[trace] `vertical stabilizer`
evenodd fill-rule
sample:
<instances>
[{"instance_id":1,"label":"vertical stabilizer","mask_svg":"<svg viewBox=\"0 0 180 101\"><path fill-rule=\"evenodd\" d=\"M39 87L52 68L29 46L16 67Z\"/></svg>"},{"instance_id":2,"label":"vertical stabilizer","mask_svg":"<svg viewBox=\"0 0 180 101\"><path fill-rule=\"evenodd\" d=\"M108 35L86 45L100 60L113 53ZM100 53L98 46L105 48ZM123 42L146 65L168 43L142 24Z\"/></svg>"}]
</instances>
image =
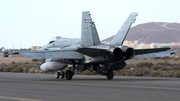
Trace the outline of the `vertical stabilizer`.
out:
<instances>
[{"instance_id":1,"label":"vertical stabilizer","mask_svg":"<svg viewBox=\"0 0 180 101\"><path fill-rule=\"evenodd\" d=\"M127 33L128 33L132 23L134 23L136 19L136 16L139 14L137 12L133 12L133 14L132 12L124 23L123 25L113 39L110 44L118 45L122 45L126 37Z\"/></svg>"},{"instance_id":2,"label":"vertical stabilizer","mask_svg":"<svg viewBox=\"0 0 180 101\"><path fill-rule=\"evenodd\" d=\"M98 33L97 32L96 27L93 21L92 20L91 15L89 11L86 11L82 13L82 22L81 37L81 43L82 47L95 46L101 43L99 39Z\"/></svg>"}]
</instances>

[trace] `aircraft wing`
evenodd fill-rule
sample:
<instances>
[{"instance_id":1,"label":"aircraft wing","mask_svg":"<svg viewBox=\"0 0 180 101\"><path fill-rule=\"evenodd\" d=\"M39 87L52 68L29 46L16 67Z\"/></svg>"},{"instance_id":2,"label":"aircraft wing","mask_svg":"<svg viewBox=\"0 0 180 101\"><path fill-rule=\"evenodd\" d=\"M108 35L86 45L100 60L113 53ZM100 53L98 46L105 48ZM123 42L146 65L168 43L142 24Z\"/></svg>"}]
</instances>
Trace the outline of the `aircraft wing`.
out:
<instances>
[{"instance_id":1,"label":"aircraft wing","mask_svg":"<svg viewBox=\"0 0 180 101\"><path fill-rule=\"evenodd\" d=\"M70 50L66 51L68 50L59 51L55 50L57 51L42 51L28 52L19 52L19 54L23 56L36 57L40 57L45 59L49 58L58 59L83 59L83 55L82 54L77 52L73 50Z\"/></svg>"},{"instance_id":2,"label":"aircraft wing","mask_svg":"<svg viewBox=\"0 0 180 101\"><path fill-rule=\"evenodd\" d=\"M88 48L80 48L76 50L64 50L48 51L42 51L26 52L19 52L19 54L23 56L36 57L40 57L44 59L50 58L57 59L83 59L83 55L87 55L93 57L104 53L108 51L105 49ZM139 49L135 50L135 54L136 53L134 58L149 58L158 57L171 56L171 53L169 52L161 52L164 51L171 49L169 48L156 48L154 49Z\"/></svg>"}]
</instances>

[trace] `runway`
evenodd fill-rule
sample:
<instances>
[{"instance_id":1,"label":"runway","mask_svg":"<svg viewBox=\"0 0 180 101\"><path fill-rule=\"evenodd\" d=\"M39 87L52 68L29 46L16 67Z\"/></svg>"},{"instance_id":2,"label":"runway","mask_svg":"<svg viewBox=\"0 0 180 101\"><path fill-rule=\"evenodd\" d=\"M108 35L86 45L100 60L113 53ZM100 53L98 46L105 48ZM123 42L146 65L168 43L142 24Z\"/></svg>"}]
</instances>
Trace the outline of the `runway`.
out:
<instances>
[{"instance_id":1,"label":"runway","mask_svg":"<svg viewBox=\"0 0 180 101\"><path fill-rule=\"evenodd\" d=\"M0 101L25 101L23 100L32 101L93 101L148 101L168 101L172 100L175 101L179 101L180 97L180 79L170 78L162 78L142 77L131 77L115 76L113 80L107 80L105 76L97 76L75 75L71 81L66 80L62 79L55 79L54 74L38 74L16 73L0 73Z\"/></svg>"}]
</instances>

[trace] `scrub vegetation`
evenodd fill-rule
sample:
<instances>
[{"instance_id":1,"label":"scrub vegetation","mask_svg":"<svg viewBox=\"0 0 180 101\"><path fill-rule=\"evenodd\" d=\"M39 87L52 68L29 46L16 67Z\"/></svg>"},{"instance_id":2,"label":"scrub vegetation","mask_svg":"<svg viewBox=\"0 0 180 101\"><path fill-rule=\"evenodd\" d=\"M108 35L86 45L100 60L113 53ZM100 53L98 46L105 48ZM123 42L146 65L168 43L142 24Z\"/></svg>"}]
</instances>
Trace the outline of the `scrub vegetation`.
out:
<instances>
[{"instance_id":1,"label":"scrub vegetation","mask_svg":"<svg viewBox=\"0 0 180 101\"><path fill-rule=\"evenodd\" d=\"M0 64L0 72L16 72L31 73L41 73L42 72L39 68L41 64L42 63L31 63L27 62L23 63L19 63L11 62L10 64L6 64L4 63Z\"/></svg>"},{"instance_id":2,"label":"scrub vegetation","mask_svg":"<svg viewBox=\"0 0 180 101\"><path fill-rule=\"evenodd\" d=\"M180 78L180 64L172 64L168 62L160 62L156 64L152 64L151 62L141 62L143 63L139 63L135 65L127 65L124 69L116 71L113 72L117 75L126 76L144 76L159 77L169 77Z\"/></svg>"},{"instance_id":3,"label":"scrub vegetation","mask_svg":"<svg viewBox=\"0 0 180 101\"><path fill-rule=\"evenodd\" d=\"M124 69L115 71L114 72L115 75L126 76L143 76L160 77L165 77L180 78L180 62L179 64L177 63L173 64L166 61L167 62L160 62L156 63L148 62L142 62L135 64L127 64L127 65ZM28 62L20 63L12 62L8 64L4 63L1 63L0 66L0 72L14 72L31 73L56 73L54 72L45 72L41 71L39 67L44 62ZM81 73L79 72L75 72L76 74L89 75L97 75L98 73L94 72L96 71L91 72L88 70L86 70ZM174 61L178 61L180 59L174 58ZM64 71L65 71L69 68L65 68ZM170 59L168 58L163 58L166 59Z\"/></svg>"}]
</instances>

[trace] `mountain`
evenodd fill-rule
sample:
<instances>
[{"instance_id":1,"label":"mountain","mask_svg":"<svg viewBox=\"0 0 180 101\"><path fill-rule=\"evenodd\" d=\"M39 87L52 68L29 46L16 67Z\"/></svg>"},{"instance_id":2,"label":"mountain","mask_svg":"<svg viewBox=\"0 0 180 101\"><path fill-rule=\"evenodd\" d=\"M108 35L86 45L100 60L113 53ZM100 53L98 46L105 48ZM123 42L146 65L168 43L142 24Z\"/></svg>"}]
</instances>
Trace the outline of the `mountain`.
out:
<instances>
[{"instance_id":1,"label":"mountain","mask_svg":"<svg viewBox=\"0 0 180 101\"><path fill-rule=\"evenodd\" d=\"M128 34L125 40L131 41L135 41L136 40L140 42L138 43L143 43L147 44L154 43L173 43L171 42L179 43L180 41L180 23L174 23L158 22L151 22L147 23L141 24L135 26L131 28L130 29ZM104 41L108 42L112 40L114 36L112 36L104 40L101 41L105 42Z\"/></svg>"}]
</instances>

